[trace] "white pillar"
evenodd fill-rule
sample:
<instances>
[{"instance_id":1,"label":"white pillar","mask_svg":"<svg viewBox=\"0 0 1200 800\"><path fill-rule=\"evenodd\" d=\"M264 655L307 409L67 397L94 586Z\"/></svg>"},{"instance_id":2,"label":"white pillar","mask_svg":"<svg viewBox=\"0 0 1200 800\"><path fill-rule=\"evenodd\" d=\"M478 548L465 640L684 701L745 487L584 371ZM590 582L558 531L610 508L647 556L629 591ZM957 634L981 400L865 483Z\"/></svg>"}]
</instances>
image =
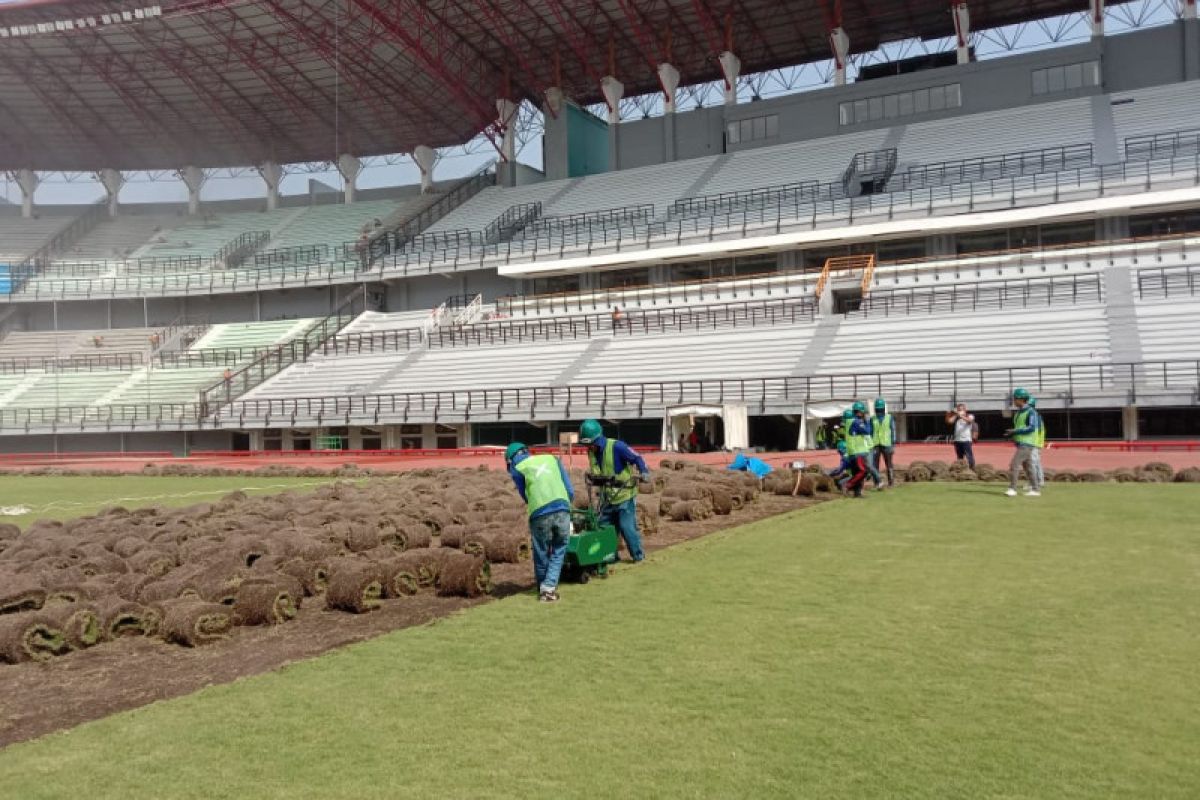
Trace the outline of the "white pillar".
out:
<instances>
[{"instance_id":1,"label":"white pillar","mask_svg":"<svg viewBox=\"0 0 1200 800\"><path fill-rule=\"evenodd\" d=\"M498 121L502 134L502 141L500 150L501 160L510 163L515 162L516 158L515 154L517 114L518 106L512 100L502 98L495 101L498 115Z\"/></svg>"},{"instance_id":2,"label":"white pillar","mask_svg":"<svg viewBox=\"0 0 1200 800\"><path fill-rule=\"evenodd\" d=\"M15 179L22 193L22 218L32 218L34 205L34 194L40 182L40 178L34 170L28 169L21 169L16 172Z\"/></svg>"},{"instance_id":3,"label":"white pillar","mask_svg":"<svg viewBox=\"0 0 1200 800\"><path fill-rule=\"evenodd\" d=\"M623 96L624 85L612 75L606 75L601 80L601 88L608 107L608 124L615 124L620 122L619 103Z\"/></svg>"},{"instance_id":4,"label":"white pillar","mask_svg":"<svg viewBox=\"0 0 1200 800\"><path fill-rule=\"evenodd\" d=\"M120 170L105 168L98 173L98 177L106 192L108 200L108 212L110 218L117 218L119 211L119 194L124 182L123 174Z\"/></svg>"},{"instance_id":5,"label":"white pillar","mask_svg":"<svg viewBox=\"0 0 1200 800\"><path fill-rule=\"evenodd\" d=\"M418 145L413 152L413 159L420 171L421 177L421 193L431 193L433 189L433 173L437 158L436 150L425 145Z\"/></svg>"},{"instance_id":6,"label":"white pillar","mask_svg":"<svg viewBox=\"0 0 1200 800\"><path fill-rule=\"evenodd\" d=\"M674 66L668 63L663 63L658 66L658 76L664 92L664 113L673 114L676 110L676 91L680 81L680 73Z\"/></svg>"},{"instance_id":7,"label":"white pillar","mask_svg":"<svg viewBox=\"0 0 1200 800\"><path fill-rule=\"evenodd\" d=\"M961 2L952 6L951 10L956 33L957 55L957 63L962 65L970 62L970 16L967 2Z\"/></svg>"},{"instance_id":8,"label":"white pillar","mask_svg":"<svg viewBox=\"0 0 1200 800\"><path fill-rule=\"evenodd\" d=\"M341 154L337 161L337 167L344 180L344 203L349 204L354 203L357 178L361 171L361 160L349 154Z\"/></svg>"},{"instance_id":9,"label":"white pillar","mask_svg":"<svg viewBox=\"0 0 1200 800\"><path fill-rule=\"evenodd\" d=\"M726 105L735 105L737 101L737 81L740 75L741 62L731 51L724 51L719 55L718 60L723 73L725 82L724 101Z\"/></svg>"},{"instance_id":10,"label":"white pillar","mask_svg":"<svg viewBox=\"0 0 1200 800\"><path fill-rule=\"evenodd\" d=\"M205 182L207 177L203 169L193 166L188 166L179 171L178 175L185 184L188 190L189 200L189 215L198 215L200 208L200 192Z\"/></svg>"},{"instance_id":11,"label":"white pillar","mask_svg":"<svg viewBox=\"0 0 1200 800\"><path fill-rule=\"evenodd\" d=\"M267 161L258 166L259 176L264 180L267 190L267 209L270 211L278 209L279 197L279 188L283 174L283 167L276 162Z\"/></svg>"},{"instance_id":12,"label":"white pillar","mask_svg":"<svg viewBox=\"0 0 1200 800\"><path fill-rule=\"evenodd\" d=\"M849 37L840 25L829 32L829 38L831 49L835 63L834 86L842 86L846 84L846 67L850 44Z\"/></svg>"},{"instance_id":13,"label":"white pillar","mask_svg":"<svg viewBox=\"0 0 1200 800\"><path fill-rule=\"evenodd\" d=\"M561 87L555 86L551 86L545 90L545 106L553 117L557 117L560 114L564 104L565 96Z\"/></svg>"},{"instance_id":14,"label":"white pillar","mask_svg":"<svg viewBox=\"0 0 1200 800\"><path fill-rule=\"evenodd\" d=\"M1105 0L1089 0L1089 15L1093 37L1100 37L1104 35L1104 22Z\"/></svg>"},{"instance_id":15,"label":"white pillar","mask_svg":"<svg viewBox=\"0 0 1200 800\"><path fill-rule=\"evenodd\" d=\"M1179 12L1182 19L1193 20L1197 19L1197 7L1196 0L1180 0L1180 8Z\"/></svg>"}]
</instances>

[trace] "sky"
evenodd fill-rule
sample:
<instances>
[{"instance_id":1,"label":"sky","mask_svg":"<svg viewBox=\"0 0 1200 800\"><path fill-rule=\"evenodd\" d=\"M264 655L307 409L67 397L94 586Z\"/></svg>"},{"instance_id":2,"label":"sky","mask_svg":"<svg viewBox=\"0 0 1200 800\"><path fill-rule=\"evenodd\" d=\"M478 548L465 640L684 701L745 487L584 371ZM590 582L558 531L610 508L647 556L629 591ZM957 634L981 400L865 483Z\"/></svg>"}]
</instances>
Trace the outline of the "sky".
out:
<instances>
[{"instance_id":1,"label":"sky","mask_svg":"<svg viewBox=\"0 0 1200 800\"><path fill-rule=\"evenodd\" d=\"M972 38L978 59L986 59L1079 41L1091 35L1083 13L1036 23L977 33ZM828 61L758 75L742 76L740 97L756 94L767 98L827 86L831 70ZM1175 17L1176 0L1134 0L1123 5L1109 7L1105 26L1109 35L1133 28L1170 23ZM72 176L70 180L59 174L46 175L35 196L37 203L47 205L97 202L105 191L91 175ZM466 176L497 157L494 148L486 140L478 139L463 146L441 151L434 175L439 180ZM182 182L169 176L155 181L133 176L121 191L121 202L187 202L187 192ZM405 157L399 163L365 167L358 179L359 189L419 183L419 170ZM215 177L207 181L201 193L202 200L210 200L265 196L263 181L251 174L239 177ZM848 77L853 80L857 65L901 58L921 52L954 49L951 40L894 42L875 52L853 58ZM306 193L309 178L340 188L341 180L335 169L322 172L287 174L280 185L282 194ZM529 107L524 112L534 123L519 150L518 161L540 169L542 165L538 112ZM719 90L714 84L695 88L679 101L680 111L702 102L711 105ZM626 115L661 114L661 98L628 98ZM0 197L19 204L20 190L7 174L0 174ZM0 0L0 5L23 1Z\"/></svg>"}]
</instances>

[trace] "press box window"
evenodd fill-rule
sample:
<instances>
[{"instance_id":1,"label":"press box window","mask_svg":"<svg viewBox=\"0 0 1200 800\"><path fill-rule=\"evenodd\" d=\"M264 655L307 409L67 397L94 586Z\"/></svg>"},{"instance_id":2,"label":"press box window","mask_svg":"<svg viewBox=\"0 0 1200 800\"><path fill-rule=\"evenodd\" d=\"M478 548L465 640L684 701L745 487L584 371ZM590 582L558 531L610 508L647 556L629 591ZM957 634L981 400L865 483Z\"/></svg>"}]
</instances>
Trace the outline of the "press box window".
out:
<instances>
[{"instance_id":1,"label":"press box window","mask_svg":"<svg viewBox=\"0 0 1200 800\"><path fill-rule=\"evenodd\" d=\"M1035 96L1076 90L1100 85L1100 66L1098 61L1089 61L1072 64L1049 67L1032 71L1032 91Z\"/></svg>"},{"instance_id":2,"label":"press box window","mask_svg":"<svg viewBox=\"0 0 1200 800\"><path fill-rule=\"evenodd\" d=\"M846 102L839 104L839 122L842 126L885 120L900 119L931 112L962 107L960 84L939 86Z\"/></svg>"},{"instance_id":3,"label":"press box window","mask_svg":"<svg viewBox=\"0 0 1200 800\"><path fill-rule=\"evenodd\" d=\"M774 138L778 137L778 115L766 115L764 116L733 121L727 124L727 135L728 143L736 144Z\"/></svg>"}]
</instances>

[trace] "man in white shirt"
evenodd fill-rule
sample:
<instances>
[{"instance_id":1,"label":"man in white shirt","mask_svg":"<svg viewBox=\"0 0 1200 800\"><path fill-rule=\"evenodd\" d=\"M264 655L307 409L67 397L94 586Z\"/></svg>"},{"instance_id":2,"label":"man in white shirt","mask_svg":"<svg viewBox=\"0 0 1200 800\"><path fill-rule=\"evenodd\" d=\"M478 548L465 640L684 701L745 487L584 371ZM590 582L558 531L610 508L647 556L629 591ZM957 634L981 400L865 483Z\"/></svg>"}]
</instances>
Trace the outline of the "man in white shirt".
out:
<instances>
[{"instance_id":1,"label":"man in white shirt","mask_svg":"<svg viewBox=\"0 0 1200 800\"><path fill-rule=\"evenodd\" d=\"M978 438L978 427L975 421L974 415L970 413L965 403L958 403L954 409L946 413L946 423L952 427L952 439L957 460L965 460L971 469L975 469L975 460L973 452L973 442Z\"/></svg>"}]
</instances>

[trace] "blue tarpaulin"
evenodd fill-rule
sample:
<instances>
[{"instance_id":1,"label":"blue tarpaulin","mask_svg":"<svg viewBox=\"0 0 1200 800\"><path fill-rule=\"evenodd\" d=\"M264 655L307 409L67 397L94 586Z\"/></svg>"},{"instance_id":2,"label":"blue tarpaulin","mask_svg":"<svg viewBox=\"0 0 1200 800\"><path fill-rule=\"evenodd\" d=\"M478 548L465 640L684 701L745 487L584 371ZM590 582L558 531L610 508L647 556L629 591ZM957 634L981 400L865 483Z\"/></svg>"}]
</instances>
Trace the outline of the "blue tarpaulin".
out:
<instances>
[{"instance_id":1,"label":"blue tarpaulin","mask_svg":"<svg viewBox=\"0 0 1200 800\"><path fill-rule=\"evenodd\" d=\"M765 476L773 471L772 467L762 460L739 453L729 465L727 469L733 471L745 471L750 472L760 478Z\"/></svg>"}]
</instances>

